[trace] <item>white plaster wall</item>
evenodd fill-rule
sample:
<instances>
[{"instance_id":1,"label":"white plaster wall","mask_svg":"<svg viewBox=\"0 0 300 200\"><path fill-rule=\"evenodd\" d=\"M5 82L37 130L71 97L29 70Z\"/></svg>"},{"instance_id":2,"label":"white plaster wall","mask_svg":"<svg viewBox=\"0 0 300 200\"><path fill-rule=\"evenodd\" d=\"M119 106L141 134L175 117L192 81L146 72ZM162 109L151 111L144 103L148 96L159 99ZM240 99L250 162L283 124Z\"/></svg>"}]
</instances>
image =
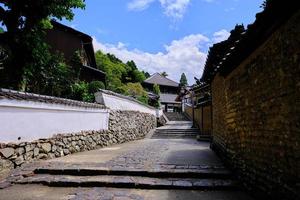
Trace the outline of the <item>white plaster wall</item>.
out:
<instances>
[{"instance_id":1,"label":"white plaster wall","mask_svg":"<svg viewBox=\"0 0 300 200\"><path fill-rule=\"evenodd\" d=\"M154 109L152 109L148 107L133 101L131 101L127 99L99 92L100 93L96 93L96 100L97 102L102 103L107 107L113 110L118 110L133 111L137 111L154 115L159 118L162 114L162 110Z\"/></svg>"},{"instance_id":2,"label":"white plaster wall","mask_svg":"<svg viewBox=\"0 0 300 200\"><path fill-rule=\"evenodd\" d=\"M42 138L48 138L59 133L71 133L92 130L108 130L109 111L105 109L99 109L75 107L57 104L49 104L36 102L2 99L0 102L0 142L4 143L11 142L31 141ZM21 140L17 139L21 136Z\"/></svg>"}]
</instances>

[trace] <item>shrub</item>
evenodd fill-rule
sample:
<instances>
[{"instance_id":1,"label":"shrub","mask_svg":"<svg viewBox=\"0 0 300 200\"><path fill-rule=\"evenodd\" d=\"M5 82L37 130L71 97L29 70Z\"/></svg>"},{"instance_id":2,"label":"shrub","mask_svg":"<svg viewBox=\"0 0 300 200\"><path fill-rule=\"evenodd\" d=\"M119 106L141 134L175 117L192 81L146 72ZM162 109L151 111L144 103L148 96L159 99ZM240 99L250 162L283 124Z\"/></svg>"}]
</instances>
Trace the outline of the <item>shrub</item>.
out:
<instances>
[{"instance_id":1,"label":"shrub","mask_svg":"<svg viewBox=\"0 0 300 200\"><path fill-rule=\"evenodd\" d=\"M93 94L99 91L99 89L105 89L105 86L103 82L99 81L93 81L89 83L88 86L88 92L91 94Z\"/></svg>"},{"instance_id":2,"label":"shrub","mask_svg":"<svg viewBox=\"0 0 300 200\"><path fill-rule=\"evenodd\" d=\"M94 95L89 93L88 90L88 84L82 81L80 82L78 82L72 85L71 86L71 92L72 90L71 98L75 100L90 102L93 102L94 100Z\"/></svg>"}]
</instances>

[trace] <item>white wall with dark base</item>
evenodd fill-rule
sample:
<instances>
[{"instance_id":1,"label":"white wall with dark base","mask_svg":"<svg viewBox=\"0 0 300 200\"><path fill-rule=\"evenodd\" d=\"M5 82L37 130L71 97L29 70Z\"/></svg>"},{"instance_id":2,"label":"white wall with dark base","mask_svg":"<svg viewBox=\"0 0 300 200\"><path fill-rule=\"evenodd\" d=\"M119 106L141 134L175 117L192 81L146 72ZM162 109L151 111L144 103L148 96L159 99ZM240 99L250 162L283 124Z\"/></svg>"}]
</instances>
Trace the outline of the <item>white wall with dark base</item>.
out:
<instances>
[{"instance_id":1,"label":"white wall with dark base","mask_svg":"<svg viewBox=\"0 0 300 200\"><path fill-rule=\"evenodd\" d=\"M31 141L43 138L49 138L53 136L53 134L74 133L92 130L108 130L109 111L106 109L92 108L78 107L59 104L51 104L38 102L9 99L0 99L0 143Z\"/></svg>"}]
</instances>

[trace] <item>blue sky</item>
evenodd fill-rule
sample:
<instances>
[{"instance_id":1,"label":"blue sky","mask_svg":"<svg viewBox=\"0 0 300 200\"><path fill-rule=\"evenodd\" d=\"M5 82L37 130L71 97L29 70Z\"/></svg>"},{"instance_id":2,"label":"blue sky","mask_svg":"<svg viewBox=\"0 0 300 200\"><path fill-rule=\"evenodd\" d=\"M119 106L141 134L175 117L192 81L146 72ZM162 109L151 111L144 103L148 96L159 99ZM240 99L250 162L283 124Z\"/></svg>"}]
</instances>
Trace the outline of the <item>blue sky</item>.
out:
<instances>
[{"instance_id":1,"label":"blue sky","mask_svg":"<svg viewBox=\"0 0 300 200\"><path fill-rule=\"evenodd\" d=\"M260 6L264 0L86 0L86 10L75 10L75 17L73 21L69 22L64 20L63 23L88 34L94 38L94 46L95 50L99 49L107 53L113 53L123 61L134 60L141 70L145 70L151 73L166 71L172 79L178 81L182 72L186 73L190 84L194 83L193 76L201 77L208 49L213 43L221 41L227 38L230 30L234 28L237 23L246 25L254 21L256 13L261 11Z\"/></svg>"}]
</instances>

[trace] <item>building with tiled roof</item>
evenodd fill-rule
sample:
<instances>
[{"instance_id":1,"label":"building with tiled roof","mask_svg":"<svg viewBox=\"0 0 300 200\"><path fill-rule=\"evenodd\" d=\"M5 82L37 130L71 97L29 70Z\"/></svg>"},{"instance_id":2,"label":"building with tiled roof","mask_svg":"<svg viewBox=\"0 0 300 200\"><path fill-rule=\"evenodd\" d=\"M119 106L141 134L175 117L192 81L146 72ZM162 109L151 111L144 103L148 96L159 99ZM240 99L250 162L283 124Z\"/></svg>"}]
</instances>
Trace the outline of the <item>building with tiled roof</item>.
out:
<instances>
[{"instance_id":1,"label":"building with tiled roof","mask_svg":"<svg viewBox=\"0 0 300 200\"><path fill-rule=\"evenodd\" d=\"M149 92L152 92L154 84L155 84L159 85L161 93L160 95L160 99L159 99L163 109L168 112L179 111L181 107L181 102L176 101L176 97L178 96L179 89L180 91L179 83L176 82L158 73L155 73L147 79L142 83L143 87Z\"/></svg>"},{"instance_id":2,"label":"building with tiled roof","mask_svg":"<svg viewBox=\"0 0 300 200\"><path fill-rule=\"evenodd\" d=\"M62 24L53 20L52 19L51 23L54 28L46 30L46 41L50 48L53 53L59 52L63 55L66 62L70 65L72 65L72 60L74 57L76 51L79 51L82 57L82 65L80 71L80 79L88 82L95 81L101 81L105 83L106 76L105 72L101 71L102 70L97 69L96 63L95 54L92 41L93 41L92 37L84 33Z\"/></svg>"}]
</instances>

